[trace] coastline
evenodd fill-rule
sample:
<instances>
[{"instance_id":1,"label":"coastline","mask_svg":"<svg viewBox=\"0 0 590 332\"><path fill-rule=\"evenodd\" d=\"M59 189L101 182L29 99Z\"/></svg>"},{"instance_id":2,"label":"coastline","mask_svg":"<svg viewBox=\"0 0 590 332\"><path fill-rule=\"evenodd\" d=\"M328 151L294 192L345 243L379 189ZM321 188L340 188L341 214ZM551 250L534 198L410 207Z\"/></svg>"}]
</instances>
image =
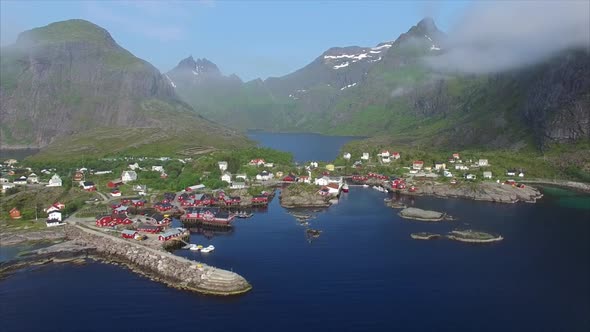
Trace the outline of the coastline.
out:
<instances>
[{"instance_id":1,"label":"coastline","mask_svg":"<svg viewBox=\"0 0 590 332\"><path fill-rule=\"evenodd\" d=\"M513 187L509 185L505 185L489 182L455 185L430 182L419 183L415 192L403 191L396 191L403 195L414 196L431 196L445 198L457 198L468 199L478 201L485 201L501 203L514 203L521 202L534 203L539 199L543 197L542 193L536 188L529 186L522 188Z\"/></svg>"},{"instance_id":2,"label":"coastline","mask_svg":"<svg viewBox=\"0 0 590 332\"><path fill-rule=\"evenodd\" d=\"M540 179L529 179L527 180L522 180L519 182L525 183L554 186L571 189L585 193L590 193L590 183L579 182L566 180L562 180Z\"/></svg>"},{"instance_id":3,"label":"coastline","mask_svg":"<svg viewBox=\"0 0 590 332\"><path fill-rule=\"evenodd\" d=\"M68 241L46 248L40 249L31 254L19 259L9 261L0 264L0 276L4 277L13 272L29 266L58 262L70 261L83 258L108 263L114 263L124 265L132 271L153 280L177 289L186 290L203 294L225 296L242 294L252 289L251 285L242 277L236 273L220 269L174 255L163 250L157 250L144 245L105 234L87 227L75 224L77 225L66 225Z\"/></svg>"}]
</instances>

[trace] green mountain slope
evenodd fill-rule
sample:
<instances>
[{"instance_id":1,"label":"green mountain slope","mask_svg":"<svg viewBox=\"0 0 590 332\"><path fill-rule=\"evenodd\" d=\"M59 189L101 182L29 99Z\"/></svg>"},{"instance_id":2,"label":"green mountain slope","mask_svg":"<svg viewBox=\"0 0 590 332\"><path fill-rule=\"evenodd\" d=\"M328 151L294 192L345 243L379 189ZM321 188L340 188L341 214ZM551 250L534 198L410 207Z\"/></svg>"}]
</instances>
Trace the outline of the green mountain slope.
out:
<instances>
[{"instance_id":1,"label":"green mountain slope","mask_svg":"<svg viewBox=\"0 0 590 332\"><path fill-rule=\"evenodd\" d=\"M1 148L32 147L77 150L80 137L85 137L95 148L89 150L81 148L79 153L98 153L102 154L134 148L142 144L153 145L160 140L182 142L171 145L170 149L193 145L226 146L248 144L243 136L199 116L192 108L177 97L171 84L157 69L147 62L136 57L116 43L107 31L89 22L81 20L68 20L21 33L16 43L0 49L0 123ZM120 138L117 144L105 144L117 131ZM129 132L142 134L128 136ZM141 130L132 130L128 128L141 128Z\"/></svg>"}]
</instances>

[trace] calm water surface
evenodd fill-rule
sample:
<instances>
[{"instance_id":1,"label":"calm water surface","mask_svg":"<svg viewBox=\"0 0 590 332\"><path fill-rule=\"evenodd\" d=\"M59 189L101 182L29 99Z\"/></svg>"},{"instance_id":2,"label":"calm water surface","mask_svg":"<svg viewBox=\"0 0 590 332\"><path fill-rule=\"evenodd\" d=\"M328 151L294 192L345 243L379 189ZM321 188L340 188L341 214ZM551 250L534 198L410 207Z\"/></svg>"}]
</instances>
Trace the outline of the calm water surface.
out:
<instances>
[{"instance_id":1,"label":"calm water surface","mask_svg":"<svg viewBox=\"0 0 590 332\"><path fill-rule=\"evenodd\" d=\"M317 161L333 161L337 156L342 146L347 143L354 140L362 139L362 137L342 136L328 136L316 134L298 133L272 133L257 131L248 132L249 138L258 142L260 146L266 147L293 153L296 162Z\"/></svg>"},{"instance_id":2,"label":"calm water surface","mask_svg":"<svg viewBox=\"0 0 590 332\"><path fill-rule=\"evenodd\" d=\"M178 250L176 254L240 273L254 286L253 290L242 296L223 298L199 295L175 290L136 275L120 267L96 263L79 266L64 264L32 268L15 274L0 282L0 331L175 331L435 331L588 331L590 326L590 211L587 205L576 203L588 197L565 192L551 191L537 204L498 204L452 199L446 200L426 197L402 198L407 205L448 212L459 220L433 224L403 220L383 203L384 193L353 186L350 193L343 195L338 204L316 214L309 226L323 231L320 237L309 242L303 226L274 200L266 211L260 212L250 219L237 220L231 233L213 233L196 230L191 239L192 243L215 245L216 250L209 254ZM410 238L410 233L422 231L445 233L456 228L470 228L504 235L504 241L487 245L471 245L448 240L418 241Z\"/></svg>"}]
</instances>

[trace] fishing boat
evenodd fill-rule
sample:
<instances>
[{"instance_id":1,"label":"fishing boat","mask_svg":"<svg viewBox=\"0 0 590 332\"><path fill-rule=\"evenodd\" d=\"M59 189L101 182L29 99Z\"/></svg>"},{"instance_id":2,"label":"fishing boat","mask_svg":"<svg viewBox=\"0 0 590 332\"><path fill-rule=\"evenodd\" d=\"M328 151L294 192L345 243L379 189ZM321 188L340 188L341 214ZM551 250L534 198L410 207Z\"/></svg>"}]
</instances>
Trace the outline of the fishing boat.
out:
<instances>
[{"instance_id":1,"label":"fishing boat","mask_svg":"<svg viewBox=\"0 0 590 332\"><path fill-rule=\"evenodd\" d=\"M368 184L364 184L362 185L364 188L368 188L370 186Z\"/></svg>"},{"instance_id":2,"label":"fishing boat","mask_svg":"<svg viewBox=\"0 0 590 332\"><path fill-rule=\"evenodd\" d=\"M207 253L212 251L216 249L215 248L213 245L208 245L210 246L201 249L202 254L203 253Z\"/></svg>"},{"instance_id":3,"label":"fishing boat","mask_svg":"<svg viewBox=\"0 0 590 332\"><path fill-rule=\"evenodd\" d=\"M347 183L344 183L342 187L342 191L346 193L350 192L349 191L349 187Z\"/></svg>"},{"instance_id":4,"label":"fishing boat","mask_svg":"<svg viewBox=\"0 0 590 332\"><path fill-rule=\"evenodd\" d=\"M234 215L238 218L249 218L253 216L253 213L248 213L244 211L240 212Z\"/></svg>"}]
</instances>

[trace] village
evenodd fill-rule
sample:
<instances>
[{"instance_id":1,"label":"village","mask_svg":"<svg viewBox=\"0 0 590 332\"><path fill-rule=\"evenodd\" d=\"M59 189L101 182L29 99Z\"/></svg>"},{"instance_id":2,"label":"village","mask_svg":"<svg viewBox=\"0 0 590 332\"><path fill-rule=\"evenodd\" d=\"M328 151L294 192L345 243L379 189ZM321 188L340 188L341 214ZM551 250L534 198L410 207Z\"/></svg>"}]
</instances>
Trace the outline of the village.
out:
<instances>
[{"instance_id":1,"label":"village","mask_svg":"<svg viewBox=\"0 0 590 332\"><path fill-rule=\"evenodd\" d=\"M206 156L203 160L160 158L113 158L106 161L120 165L118 169L96 169L78 166L67 174L59 174L56 168L47 167L39 169L19 166L19 161L12 159L3 161L0 180L4 197L23 190L69 186L72 190L94 194L94 198L86 201L74 211L61 202L46 202L48 206L41 209L35 207L35 219L44 218L47 227L61 226L68 217L87 220L92 219L96 227L118 229L124 238L145 239L147 235L153 235L160 241L166 241L183 235L184 229L169 227L173 217L179 218L183 224L189 226L202 225L214 227L231 227L233 219L251 216L252 208L267 206L274 196L276 188L286 188L290 186L304 186L308 198L300 200L295 204L285 203L285 207L315 206L317 201L326 202L325 206L355 185L370 187L383 192L395 192L401 194L415 194L421 192L421 184L425 181L436 181L449 186L460 186L465 183L476 183L484 181L514 188L525 188L515 179L524 179L524 169L510 168L499 176L491 171L492 164L486 159L462 159L459 153L449 153L447 160L430 163L417 159L404 164L401 153L383 149L373 155L367 151L354 155L346 152L332 163L311 161L302 165L282 160L266 160L261 157L252 158L240 165L232 165L232 161L216 160L216 156ZM185 169L192 165L199 165L200 174L188 174L195 182L176 182L176 191L166 191L158 188L158 182L172 182L166 168L173 170L174 164L183 166L181 172L173 171L176 179L186 176ZM15 220L23 217L18 206L6 207L6 217ZM296 191L282 190L280 199L286 201ZM230 169L238 171L231 174Z\"/></svg>"}]
</instances>

